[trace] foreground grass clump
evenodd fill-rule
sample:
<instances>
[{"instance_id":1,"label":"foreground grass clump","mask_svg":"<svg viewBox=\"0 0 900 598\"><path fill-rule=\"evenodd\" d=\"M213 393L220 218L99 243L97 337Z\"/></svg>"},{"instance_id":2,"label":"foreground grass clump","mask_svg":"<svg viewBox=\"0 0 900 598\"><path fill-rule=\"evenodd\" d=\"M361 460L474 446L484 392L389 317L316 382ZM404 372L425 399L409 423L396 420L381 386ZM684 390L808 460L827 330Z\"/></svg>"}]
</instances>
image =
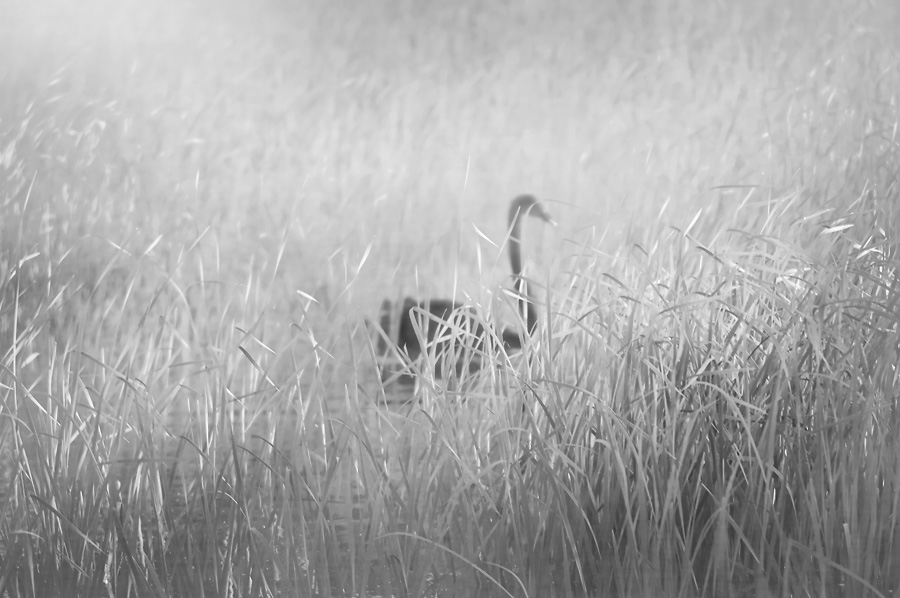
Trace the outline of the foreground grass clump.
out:
<instances>
[{"instance_id":1,"label":"foreground grass clump","mask_svg":"<svg viewBox=\"0 0 900 598\"><path fill-rule=\"evenodd\" d=\"M763 587L779 593L858 594L895 592L899 584L897 530L887 523L897 517L897 372L898 330L896 229L890 201L860 198L849 213L824 213L805 222L787 224L778 205L763 231L733 234L747 240L721 252L699 244L678 230L652 249L635 248L625 273L607 276L599 270L576 271L550 349L553 380L565 381L536 411L548 419L548 440L560 439L556 455L562 479L579 481L571 495L586 501L584 541L599 563L611 563L606 587L622 594L715 595ZM813 238L803 250L784 239Z\"/></svg>"},{"instance_id":2,"label":"foreground grass clump","mask_svg":"<svg viewBox=\"0 0 900 598\"><path fill-rule=\"evenodd\" d=\"M844 211L791 221L791 201L770 202L771 216L758 232L733 231L705 246L679 230L608 265L588 249L571 262L569 284L555 291L543 336L500 370L486 369L456 385L431 381L432 364L424 363L416 401L396 410L381 405L372 347L359 323L344 321L335 336L310 339L310 318L297 320L294 335L279 334L261 314L268 282L258 276L245 300L221 308L232 317L208 350L203 350L200 305L172 276L160 282L156 301L114 351L89 352L51 334L52 313L78 294L36 305L14 300L27 294L15 265L4 274L4 304L21 324L3 357L0 438L3 447L2 588L12 595L42 595L76 590L82 595L354 595L367 592L413 595L475 591L491 595L751 595L757 592L889 595L898 587L897 466L898 248L890 203L868 193ZM100 321L88 310L80 315L83 336ZM217 284L198 294L214 306ZM130 283L137 285L143 269L135 264ZM805 239L804 250L783 239ZM326 309L309 302L306 314Z\"/></svg>"}]
</instances>

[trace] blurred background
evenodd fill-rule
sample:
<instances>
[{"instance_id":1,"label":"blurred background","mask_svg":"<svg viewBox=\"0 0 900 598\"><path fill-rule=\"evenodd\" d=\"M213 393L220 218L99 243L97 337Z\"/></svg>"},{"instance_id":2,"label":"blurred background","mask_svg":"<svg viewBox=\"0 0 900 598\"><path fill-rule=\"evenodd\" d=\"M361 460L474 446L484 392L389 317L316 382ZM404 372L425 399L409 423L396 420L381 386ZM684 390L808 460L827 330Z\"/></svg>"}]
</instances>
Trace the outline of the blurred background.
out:
<instances>
[{"instance_id":1,"label":"blurred background","mask_svg":"<svg viewBox=\"0 0 900 598\"><path fill-rule=\"evenodd\" d=\"M896 115L898 44L893 26L900 21L900 9L894 2L672 0L665 2L532 0L520 2L365 0L265 2L3 1L0 28L0 129L3 235L5 247L21 237L62 271L90 280L120 247L156 260L169 272L188 248L215 262L221 280L245 278L251 265L265 264L285 298L298 289L323 301L347 291L351 278L360 310L370 314L379 297L396 293L453 293L456 285L509 283L503 248L507 200L528 191L547 201L561 227L530 238L531 259L552 270L584 244L611 255L632 243L648 244L667 226L686 227L703 240L727 226L747 226L765 214L768 200L796 193L799 214L893 184L891 114Z\"/></svg>"}]
</instances>

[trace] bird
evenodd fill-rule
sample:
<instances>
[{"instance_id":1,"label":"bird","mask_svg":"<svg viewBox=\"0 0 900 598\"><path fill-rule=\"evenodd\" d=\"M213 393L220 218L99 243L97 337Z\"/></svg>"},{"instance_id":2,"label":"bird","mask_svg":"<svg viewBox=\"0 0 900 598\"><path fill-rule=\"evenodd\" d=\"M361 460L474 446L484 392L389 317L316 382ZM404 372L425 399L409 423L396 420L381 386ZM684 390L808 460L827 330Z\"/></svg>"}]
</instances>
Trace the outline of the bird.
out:
<instances>
[{"instance_id":1,"label":"bird","mask_svg":"<svg viewBox=\"0 0 900 598\"><path fill-rule=\"evenodd\" d=\"M399 310L399 318L394 317L395 311L392 299L384 299L381 305L379 325L383 333L378 339L378 354L384 358L390 351L385 339L389 339L413 361L434 342L439 330L450 328L464 331L476 339L476 349L482 349L486 338L484 327L478 320L466 313L466 305L451 299L433 298L422 300L405 297ZM524 335L531 336L537 327L537 313L523 273L523 260L522 253L524 220L526 216L533 216L555 227L556 223L545 206L530 194L523 194L514 198L510 204L508 216L509 253L518 313L525 325ZM500 331L499 338L506 351L521 350L524 340L523 331L506 328ZM403 384L411 384L415 380L410 374L398 374L382 369L382 381L396 379ZM457 375L465 365L471 371L480 368L480 361L469 358L456 365ZM446 355L450 349L447 337L443 334L435 351L435 355ZM436 367L435 376L441 377L440 367ZM425 342L424 347L420 341L420 333ZM450 333L450 337L463 335Z\"/></svg>"}]
</instances>

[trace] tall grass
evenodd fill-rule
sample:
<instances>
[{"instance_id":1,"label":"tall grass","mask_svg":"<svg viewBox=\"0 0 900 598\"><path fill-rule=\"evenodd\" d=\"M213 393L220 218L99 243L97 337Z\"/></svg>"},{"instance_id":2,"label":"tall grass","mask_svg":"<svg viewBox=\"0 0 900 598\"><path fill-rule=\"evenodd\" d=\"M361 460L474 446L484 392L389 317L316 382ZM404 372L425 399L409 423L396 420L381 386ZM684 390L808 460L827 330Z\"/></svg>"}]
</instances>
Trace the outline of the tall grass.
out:
<instances>
[{"instance_id":1,"label":"tall grass","mask_svg":"<svg viewBox=\"0 0 900 598\"><path fill-rule=\"evenodd\" d=\"M584 539L598 561L615 563L609 588L624 594L719 594L763 588L778 593L842 594L896 589L896 530L876 524L896 517L894 496L897 448L894 358L897 347L896 267L893 205L861 196L849 213L825 214L808 221L779 220L777 210L763 231L733 233L742 239L722 251L699 243L686 231L674 231L653 248L636 250L616 279L588 267L578 271L561 314L553 380L580 381L550 394L554 401L540 404L548 419L553 413L552 437L560 436L559 458L567 457L567 473L581 481L574 497L590 497L591 536ZM785 239L813 234L820 256L815 259Z\"/></svg>"},{"instance_id":2,"label":"tall grass","mask_svg":"<svg viewBox=\"0 0 900 598\"><path fill-rule=\"evenodd\" d=\"M900 589L897 485L898 223L896 208L897 48L890 31L897 7L763 3L736 7L674 1L651 5L533 3L520 7L395 2L279 5L89 3L78 9L39 3L10 5L0 28L0 124L0 595L546 596L895 595ZM503 204L483 200L523 192L552 193L568 246L545 239L533 277L547 289L540 333L517 356L475 338L457 321L441 332L480 372L438 360L434 350L407 366L419 382L406 403L379 380L377 338L367 326L382 299L406 292L464 295L484 329L497 327L513 301L504 294Z\"/></svg>"}]
</instances>

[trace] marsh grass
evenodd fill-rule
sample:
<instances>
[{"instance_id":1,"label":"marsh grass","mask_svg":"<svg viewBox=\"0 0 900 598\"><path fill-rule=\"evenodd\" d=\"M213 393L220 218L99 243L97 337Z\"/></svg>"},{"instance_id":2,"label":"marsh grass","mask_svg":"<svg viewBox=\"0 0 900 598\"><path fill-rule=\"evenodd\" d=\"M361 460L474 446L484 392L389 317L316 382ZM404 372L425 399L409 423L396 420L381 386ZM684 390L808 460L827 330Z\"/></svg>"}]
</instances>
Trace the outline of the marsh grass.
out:
<instances>
[{"instance_id":1,"label":"marsh grass","mask_svg":"<svg viewBox=\"0 0 900 598\"><path fill-rule=\"evenodd\" d=\"M0 54L12 58L0 76L0 503L0 595L251 596L897 595L900 589L898 382L897 45L891 42L897 7L761 3L738 7L674 1L658 6L600 4L566 12L549 1L509 12L464 2L425 10L390 2L350 6L164 6L101 2L47 16L41 3L9 6L13 18L0 25ZM491 331L515 310L503 287L502 219L484 198L552 188L568 247L551 246L530 276L547 290L539 334L514 356L452 321L440 331L464 363L440 359L435 347L404 367L418 382L405 401L379 379L377 340L365 324L381 299L414 289L423 296L466 296L474 321Z\"/></svg>"},{"instance_id":2,"label":"marsh grass","mask_svg":"<svg viewBox=\"0 0 900 598\"><path fill-rule=\"evenodd\" d=\"M896 566L873 555L896 556L895 532L874 533L875 510L890 519L896 449L894 383L882 374L891 369L897 344L896 283L893 260L892 208L861 197L850 214L823 214L820 221L783 223L772 217L769 229L746 236L724 253L698 243L682 231L673 231L652 249L637 248L617 279L585 267L578 293L568 293L567 301L585 297L560 314L565 321L552 380L585 380L560 396L566 408L545 408L550 413L577 413L571 422L557 415L551 438L564 433L559 452L579 455L569 467L586 485L572 495L592 498L595 536L587 543L603 561L615 563L611 587L625 594L683 594L693 582L702 593L720 594L737 590L782 592L789 588L810 588L815 593L871 592L873 583L896 588ZM822 261L813 262L805 252L782 239L815 235ZM844 564L866 560L872 569L851 569Z\"/></svg>"}]
</instances>

